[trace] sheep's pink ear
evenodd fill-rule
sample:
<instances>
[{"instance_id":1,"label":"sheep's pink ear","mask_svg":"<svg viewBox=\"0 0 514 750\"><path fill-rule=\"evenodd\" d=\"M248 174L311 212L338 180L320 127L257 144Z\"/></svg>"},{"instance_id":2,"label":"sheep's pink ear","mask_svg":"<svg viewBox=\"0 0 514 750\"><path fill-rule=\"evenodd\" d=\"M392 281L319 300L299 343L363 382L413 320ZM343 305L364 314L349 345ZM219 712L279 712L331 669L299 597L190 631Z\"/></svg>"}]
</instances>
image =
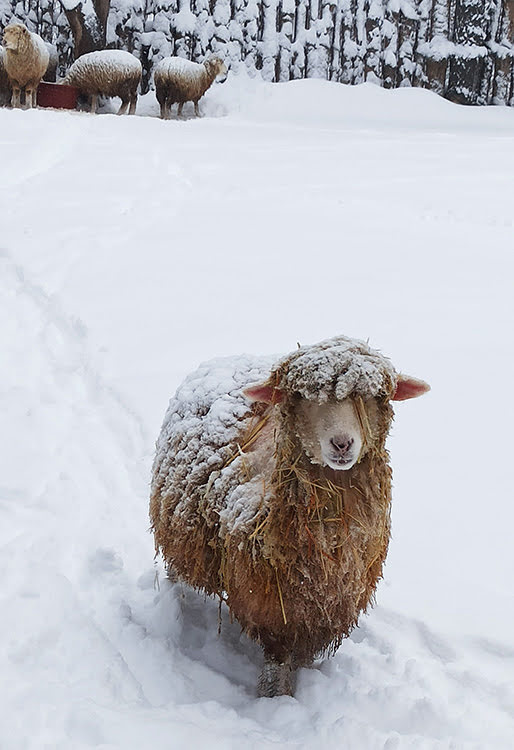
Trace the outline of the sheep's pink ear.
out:
<instances>
[{"instance_id":1,"label":"sheep's pink ear","mask_svg":"<svg viewBox=\"0 0 514 750\"><path fill-rule=\"evenodd\" d=\"M401 401L406 400L420 396L429 391L430 391L430 387L426 382L406 375L399 374L396 388L391 400L396 401Z\"/></svg>"},{"instance_id":2,"label":"sheep's pink ear","mask_svg":"<svg viewBox=\"0 0 514 750\"><path fill-rule=\"evenodd\" d=\"M272 404L276 404L280 403L285 399L285 395L283 391L275 387L268 382L266 382L247 387L243 390L243 394L250 400L254 402L262 402Z\"/></svg>"}]
</instances>

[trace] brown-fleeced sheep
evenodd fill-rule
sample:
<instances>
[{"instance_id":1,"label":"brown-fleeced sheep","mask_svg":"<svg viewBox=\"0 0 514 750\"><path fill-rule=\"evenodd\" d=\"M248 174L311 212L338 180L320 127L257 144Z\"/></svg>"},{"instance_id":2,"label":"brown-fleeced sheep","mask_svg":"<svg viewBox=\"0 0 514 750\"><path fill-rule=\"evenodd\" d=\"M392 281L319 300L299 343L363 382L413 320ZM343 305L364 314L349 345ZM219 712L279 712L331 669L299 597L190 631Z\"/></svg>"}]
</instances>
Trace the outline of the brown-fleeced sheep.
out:
<instances>
[{"instance_id":1,"label":"brown-fleeced sheep","mask_svg":"<svg viewBox=\"0 0 514 750\"><path fill-rule=\"evenodd\" d=\"M157 65L154 74L154 78L157 99L160 105L161 118L170 119L170 109L173 104L178 103L178 109L177 116L181 116L183 104L189 101L194 101L195 114L199 116L198 102L212 84L217 77L220 82L226 81L227 69L223 61L218 57L210 57L202 65L179 57L170 57L162 59Z\"/></svg>"},{"instance_id":2,"label":"brown-fleeced sheep","mask_svg":"<svg viewBox=\"0 0 514 750\"><path fill-rule=\"evenodd\" d=\"M151 488L150 515L157 550L161 551L170 573L197 589L224 600L244 631L263 646L265 661L259 684L259 696L293 694L296 667L310 664L316 655L333 653L357 623L358 617L373 601L387 551L390 533L391 474L385 443L393 416L391 401L417 397L429 389L425 382L396 373L390 361L365 343L343 336L301 348L279 361L247 357L220 359L205 363L184 381L169 406L157 444Z\"/></svg>"},{"instance_id":3,"label":"brown-fleeced sheep","mask_svg":"<svg viewBox=\"0 0 514 750\"><path fill-rule=\"evenodd\" d=\"M91 97L91 112L96 113L99 95L110 97L120 97L122 101L118 114L124 114L128 109L130 115L135 113L137 102L137 92L142 76L142 69L140 61L131 53L120 50L101 50L84 54L72 64L61 83L74 86L83 94Z\"/></svg>"},{"instance_id":4,"label":"brown-fleeced sheep","mask_svg":"<svg viewBox=\"0 0 514 750\"><path fill-rule=\"evenodd\" d=\"M12 23L5 28L3 34L3 45L5 49L5 57L4 62L10 85L12 89L12 107L21 107L21 92L25 91L25 107L30 108L36 106L37 88L46 71L49 61L49 52L42 38L37 34L30 32L22 23Z\"/></svg>"}]
</instances>

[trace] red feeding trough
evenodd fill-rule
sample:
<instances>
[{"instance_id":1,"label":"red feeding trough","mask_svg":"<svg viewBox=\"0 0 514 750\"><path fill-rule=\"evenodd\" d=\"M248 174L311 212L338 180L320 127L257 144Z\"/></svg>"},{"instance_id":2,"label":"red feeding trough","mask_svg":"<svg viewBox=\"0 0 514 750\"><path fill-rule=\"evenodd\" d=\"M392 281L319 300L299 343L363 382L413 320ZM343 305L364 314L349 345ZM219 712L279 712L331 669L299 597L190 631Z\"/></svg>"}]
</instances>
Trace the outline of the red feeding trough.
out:
<instances>
[{"instance_id":1,"label":"red feeding trough","mask_svg":"<svg viewBox=\"0 0 514 750\"><path fill-rule=\"evenodd\" d=\"M38 106L51 108L64 109L75 109L79 92L76 87L67 85L44 82L42 81L39 85L37 93L37 102Z\"/></svg>"}]
</instances>

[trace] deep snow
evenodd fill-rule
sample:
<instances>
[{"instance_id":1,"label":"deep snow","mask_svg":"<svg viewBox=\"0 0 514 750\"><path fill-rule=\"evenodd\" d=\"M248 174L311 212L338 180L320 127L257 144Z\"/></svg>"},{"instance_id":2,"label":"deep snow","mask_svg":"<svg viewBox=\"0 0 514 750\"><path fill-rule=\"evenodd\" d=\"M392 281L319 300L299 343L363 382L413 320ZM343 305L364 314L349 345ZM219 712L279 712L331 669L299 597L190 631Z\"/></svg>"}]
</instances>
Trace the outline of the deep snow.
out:
<instances>
[{"instance_id":1,"label":"deep snow","mask_svg":"<svg viewBox=\"0 0 514 750\"><path fill-rule=\"evenodd\" d=\"M273 86L233 77L207 93L202 120L173 121L44 111L0 111L0 234L1 374L0 569L2 573L0 632L0 748L17 749L198 747L223 748L511 748L514 735L513 511L510 472L514 410L508 389L514 375L512 332L514 111L500 108L470 109L454 106L422 90L383 91L370 85L352 88L313 80ZM156 439L169 397L188 372L209 356L286 351L340 333L367 339L392 359L396 367L430 382L431 394L399 405L390 447L394 472L393 537L377 606L333 659L301 672L297 699L254 699L261 654L225 619L219 638L217 604L168 583L154 563L147 511L149 471ZM155 116L158 105L151 94L141 100L138 112Z\"/></svg>"}]
</instances>

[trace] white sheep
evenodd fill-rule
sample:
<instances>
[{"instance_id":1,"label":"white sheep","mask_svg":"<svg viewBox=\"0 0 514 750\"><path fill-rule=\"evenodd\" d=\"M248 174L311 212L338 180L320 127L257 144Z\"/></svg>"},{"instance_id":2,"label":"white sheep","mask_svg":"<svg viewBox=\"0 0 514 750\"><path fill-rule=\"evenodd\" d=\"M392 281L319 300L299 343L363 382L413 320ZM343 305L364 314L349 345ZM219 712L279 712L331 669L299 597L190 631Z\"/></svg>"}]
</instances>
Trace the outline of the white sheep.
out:
<instances>
[{"instance_id":1,"label":"white sheep","mask_svg":"<svg viewBox=\"0 0 514 750\"><path fill-rule=\"evenodd\" d=\"M22 23L14 23L5 27L3 35L3 43L5 50L5 57L4 64L12 91L12 107L21 107L21 92L25 91L25 104L27 108L35 107L38 86L46 71L49 61L49 53L44 41L39 35L31 32Z\"/></svg>"},{"instance_id":2,"label":"white sheep","mask_svg":"<svg viewBox=\"0 0 514 750\"><path fill-rule=\"evenodd\" d=\"M160 106L161 117L168 120L170 116L170 109L173 104L178 103L178 114L180 118L184 102L194 101L195 114L199 116L198 102L212 84L216 78L223 83L227 76L227 69L223 61L218 57L210 57L202 65L179 57L169 57L161 60L155 68L154 79L156 90L156 96Z\"/></svg>"},{"instance_id":3,"label":"white sheep","mask_svg":"<svg viewBox=\"0 0 514 750\"><path fill-rule=\"evenodd\" d=\"M372 603L387 551L390 533L391 474L385 443L393 415L390 402L419 396L430 388L424 382L396 373L390 361L366 344L343 336L301 348L279 361L249 357L229 358L205 363L183 383L171 401L158 439L152 477L150 515L157 548L163 555L170 573L196 588L225 601L245 632L263 646L265 661L259 684L259 695L293 694L296 667L311 663L315 655L333 652L356 624L359 616Z\"/></svg>"},{"instance_id":4,"label":"white sheep","mask_svg":"<svg viewBox=\"0 0 514 750\"><path fill-rule=\"evenodd\" d=\"M137 92L142 76L142 67L140 62L135 56L128 52L120 50L102 50L87 53L76 59L67 72L61 83L77 87L81 93L91 97L91 113L97 112L98 96L120 97L122 101L118 114L124 114L129 108L129 114L135 114L137 102Z\"/></svg>"}]
</instances>

